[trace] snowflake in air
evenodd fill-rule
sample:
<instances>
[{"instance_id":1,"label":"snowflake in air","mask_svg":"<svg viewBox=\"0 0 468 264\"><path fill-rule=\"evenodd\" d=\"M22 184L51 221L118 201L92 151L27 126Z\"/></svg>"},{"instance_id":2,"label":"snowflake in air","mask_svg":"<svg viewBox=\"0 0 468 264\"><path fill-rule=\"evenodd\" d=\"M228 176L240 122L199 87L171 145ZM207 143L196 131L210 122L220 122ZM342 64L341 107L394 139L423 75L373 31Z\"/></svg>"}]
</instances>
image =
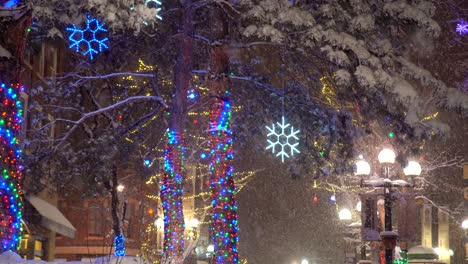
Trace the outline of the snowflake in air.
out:
<instances>
[{"instance_id":1,"label":"snowflake in air","mask_svg":"<svg viewBox=\"0 0 468 264\"><path fill-rule=\"evenodd\" d=\"M108 45L106 43L108 40L108 38L103 36L107 33L107 29L104 27L105 23L100 23L97 18L93 18L87 15L86 28L82 29L77 28L75 24L70 27L66 28L66 30L71 32L69 36L69 40L73 43L68 48L74 48L76 52L80 52L80 48L83 50L82 55L89 56L92 61L94 57L94 54L98 54L104 49L108 49Z\"/></svg>"},{"instance_id":2,"label":"snowflake in air","mask_svg":"<svg viewBox=\"0 0 468 264\"><path fill-rule=\"evenodd\" d=\"M456 28L456 32L457 32L461 35L463 35L468 34L468 22L467 22L463 20L462 20L457 24Z\"/></svg>"},{"instance_id":3,"label":"snowflake in air","mask_svg":"<svg viewBox=\"0 0 468 264\"><path fill-rule=\"evenodd\" d=\"M295 152L300 153L297 148L299 144L297 134L301 131L299 130L294 131L294 128L288 124L285 123L285 119L286 118L282 117L282 123L276 122L277 127L276 129L275 124L272 124L272 127L265 126L269 131L267 136L271 139L267 139L268 145L265 149L272 149L272 153L275 153L277 151L276 147L278 146L278 151L276 156L281 156L283 163L285 157L288 158L294 155ZM290 130L288 129L290 126Z\"/></svg>"}]
</instances>

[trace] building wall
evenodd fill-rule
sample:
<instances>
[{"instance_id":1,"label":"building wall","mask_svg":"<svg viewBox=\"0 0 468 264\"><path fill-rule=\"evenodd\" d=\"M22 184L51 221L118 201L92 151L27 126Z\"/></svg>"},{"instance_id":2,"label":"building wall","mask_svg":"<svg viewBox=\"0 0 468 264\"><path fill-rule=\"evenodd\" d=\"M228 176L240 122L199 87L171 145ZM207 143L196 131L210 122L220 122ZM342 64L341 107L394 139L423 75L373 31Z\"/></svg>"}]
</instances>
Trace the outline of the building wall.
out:
<instances>
[{"instance_id":1,"label":"building wall","mask_svg":"<svg viewBox=\"0 0 468 264\"><path fill-rule=\"evenodd\" d=\"M63 236L57 236L56 243L56 258L71 260L80 260L83 258L93 258L97 256L113 254L113 238L111 213L110 202L110 196L87 199L71 199L61 200L60 209L71 222L77 230L75 239L71 239ZM126 254L135 256L139 254L141 242L141 234L143 226L141 223L141 214L144 209L136 199L127 199L127 212L124 223L124 233L126 240Z\"/></svg>"}]
</instances>

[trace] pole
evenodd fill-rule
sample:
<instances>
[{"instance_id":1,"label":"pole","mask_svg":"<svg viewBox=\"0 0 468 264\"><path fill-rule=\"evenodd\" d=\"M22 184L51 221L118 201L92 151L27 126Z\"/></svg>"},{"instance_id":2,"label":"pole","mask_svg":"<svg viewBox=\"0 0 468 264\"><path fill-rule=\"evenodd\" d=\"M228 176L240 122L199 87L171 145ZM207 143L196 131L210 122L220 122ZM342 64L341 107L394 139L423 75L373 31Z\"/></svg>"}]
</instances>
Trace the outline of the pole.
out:
<instances>
[{"instance_id":1,"label":"pole","mask_svg":"<svg viewBox=\"0 0 468 264\"><path fill-rule=\"evenodd\" d=\"M384 187L384 198L385 218L385 231L392 231L392 215L391 211L392 211L391 190L390 188ZM392 264L393 262L393 248L387 248L389 247L385 248L385 263L388 264Z\"/></svg>"},{"instance_id":2,"label":"pole","mask_svg":"<svg viewBox=\"0 0 468 264\"><path fill-rule=\"evenodd\" d=\"M384 200L385 222L385 226L384 231L393 231L392 228L392 210L391 189L391 184L390 186L386 184L384 186ZM390 247L388 243L384 243L385 249L385 264L392 264L393 262L393 244L392 242ZM388 179L389 177L389 167L385 166L384 168L385 174L385 178Z\"/></svg>"}]
</instances>

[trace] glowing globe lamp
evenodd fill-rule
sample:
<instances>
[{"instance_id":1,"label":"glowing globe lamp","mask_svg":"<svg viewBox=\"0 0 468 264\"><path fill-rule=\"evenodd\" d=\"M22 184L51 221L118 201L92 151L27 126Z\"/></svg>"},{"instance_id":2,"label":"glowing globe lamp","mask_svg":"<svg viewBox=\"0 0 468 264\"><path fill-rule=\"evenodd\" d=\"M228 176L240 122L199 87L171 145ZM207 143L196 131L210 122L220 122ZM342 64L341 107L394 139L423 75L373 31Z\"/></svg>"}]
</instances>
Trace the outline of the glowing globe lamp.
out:
<instances>
[{"instance_id":1,"label":"glowing globe lamp","mask_svg":"<svg viewBox=\"0 0 468 264\"><path fill-rule=\"evenodd\" d=\"M342 209L339 213L339 219L342 220L350 220L352 219L352 215L350 210L345 208L346 209Z\"/></svg>"},{"instance_id":2,"label":"glowing globe lamp","mask_svg":"<svg viewBox=\"0 0 468 264\"><path fill-rule=\"evenodd\" d=\"M365 175L369 175L371 170L369 163L364 160L360 160L356 162L356 170L355 175L363 176Z\"/></svg>"},{"instance_id":3,"label":"glowing globe lamp","mask_svg":"<svg viewBox=\"0 0 468 264\"><path fill-rule=\"evenodd\" d=\"M393 150L389 149L384 149L379 153L378 158L379 162L382 163L388 163L392 164L395 162L396 156L396 155Z\"/></svg>"},{"instance_id":4,"label":"glowing globe lamp","mask_svg":"<svg viewBox=\"0 0 468 264\"><path fill-rule=\"evenodd\" d=\"M465 230L468 230L468 219L465 219L462 223L461 227Z\"/></svg>"},{"instance_id":5,"label":"glowing globe lamp","mask_svg":"<svg viewBox=\"0 0 468 264\"><path fill-rule=\"evenodd\" d=\"M418 162L414 161L409 161L407 166L403 169L405 175L410 176L418 176L420 175L422 170L420 165Z\"/></svg>"}]
</instances>

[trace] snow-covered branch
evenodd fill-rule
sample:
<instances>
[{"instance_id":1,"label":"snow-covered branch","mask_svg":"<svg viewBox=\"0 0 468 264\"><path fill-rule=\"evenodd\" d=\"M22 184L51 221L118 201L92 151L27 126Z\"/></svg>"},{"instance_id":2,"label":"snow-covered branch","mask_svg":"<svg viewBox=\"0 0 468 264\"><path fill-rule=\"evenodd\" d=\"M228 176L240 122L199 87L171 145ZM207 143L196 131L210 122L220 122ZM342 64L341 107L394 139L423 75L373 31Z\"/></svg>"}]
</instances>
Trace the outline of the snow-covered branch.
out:
<instances>
[{"instance_id":1,"label":"snow-covered branch","mask_svg":"<svg viewBox=\"0 0 468 264\"><path fill-rule=\"evenodd\" d=\"M235 43L231 44L231 47L238 48L247 48L255 46L267 45L274 46L282 45L281 43L277 43L264 41L255 41L257 42L243 43Z\"/></svg>"},{"instance_id":2,"label":"snow-covered branch","mask_svg":"<svg viewBox=\"0 0 468 264\"><path fill-rule=\"evenodd\" d=\"M415 199L422 199L428 202L433 206L437 208L439 208L437 209L451 218L456 222L459 222L456 220L458 220L454 215L458 214L457 213L451 210L446 207L440 206L438 205L430 199L423 195L419 195L421 196L416 196Z\"/></svg>"},{"instance_id":3,"label":"snow-covered branch","mask_svg":"<svg viewBox=\"0 0 468 264\"><path fill-rule=\"evenodd\" d=\"M119 72L117 73L112 73L104 75L90 76L84 76L74 73L70 73L61 78L64 78L73 77L81 79L104 79L116 77L125 76L144 77L150 78L154 78L157 77L153 74L148 73L128 72Z\"/></svg>"},{"instance_id":4,"label":"snow-covered branch","mask_svg":"<svg viewBox=\"0 0 468 264\"><path fill-rule=\"evenodd\" d=\"M72 123L74 125L66 133L63 137L52 140L54 141L58 141L60 142L56 147L57 150L65 141L79 126L81 124L91 117L98 115L122 106L135 101L150 100L156 101L162 105L166 108L169 106L166 103L161 97L155 96L133 96L108 106L84 114L77 120L56 119L51 123L55 123L56 121ZM48 124L41 129L51 125L52 124Z\"/></svg>"},{"instance_id":5,"label":"snow-covered branch","mask_svg":"<svg viewBox=\"0 0 468 264\"><path fill-rule=\"evenodd\" d=\"M256 81L252 77L248 76L237 76L231 75L228 77L234 80L238 80L247 81L252 83L256 85L266 89L271 92L279 96L284 96L286 92L284 91L282 91L270 85Z\"/></svg>"}]
</instances>

